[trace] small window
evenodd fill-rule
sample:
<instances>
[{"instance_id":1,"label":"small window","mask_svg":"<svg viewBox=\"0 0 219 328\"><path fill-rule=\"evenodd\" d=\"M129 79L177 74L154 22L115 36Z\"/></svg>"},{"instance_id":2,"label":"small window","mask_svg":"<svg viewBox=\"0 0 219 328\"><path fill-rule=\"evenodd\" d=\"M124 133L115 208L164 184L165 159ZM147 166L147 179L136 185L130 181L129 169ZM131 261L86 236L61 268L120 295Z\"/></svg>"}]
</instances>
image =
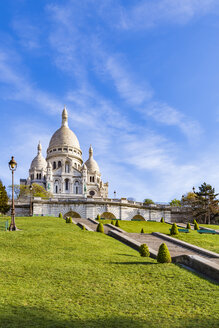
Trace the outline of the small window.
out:
<instances>
[{"instance_id":1,"label":"small window","mask_svg":"<svg viewBox=\"0 0 219 328\"><path fill-rule=\"evenodd\" d=\"M39 179L41 180L41 172L39 175Z\"/></svg>"},{"instance_id":2,"label":"small window","mask_svg":"<svg viewBox=\"0 0 219 328\"><path fill-rule=\"evenodd\" d=\"M58 168L62 167L61 166L61 161L58 161Z\"/></svg>"},{"instance_id":3,"label":"small window","mask_svg":"<svg viewBox=\"0 0 219 328\"><path fill-rule=\"evenodd\" d=\"M69 149L69 151L72 151L72 149Z\"/></svg>"},{"instance_id":4,"label":"small window","mask_svg":"<svg viewBox=\"0 0 219 328\"><path fill-rule=\"evenodd\" d=\"M62 151L62 148L58 148L58 151Z\"/></svg>"},{"instance_id":5,"label":"small window","mask_svg":"<svg viewBox=\"0 0 219 328\"><path fill-rule=\"evenodd\" d=\"M88 193L92 196L96 195L95 194L95 191L92 190Z\"/></svg>"},{"instance_id":6,"label":"small window","mask_svg":"<svg viewBox=\"0 0 219 328\"><path fill-rule=\"evenodd\" d=\"M53 162L53 169L56 169L56 162Z\"/></svg>"},{"instance_id":7,"label":"small window","mask_svg":"<svg viewBox=\"0 0 219 328\"><path fill-rule=\"evenodd\" d=\"M50 153L52 153L52 150L50 150Z\"/></svg>"},{"instance_id":8,"label":"small window","mask_svg":"<svg viewBox=\"0 0 219 328\"><path fill-rule=\"evenodd\" d=\"M65 190L68 191L69 189L69 179L66 179L65 182Z\"/></svg>"},{"instance_id":9,"label":"small window","mask_svg":"<svg viewBox=\"0 0 219 328\"><path fill-rule=\"evenodd\" d=\"M67 148L64 148L64 151L67 151Z\"/></svg>"},{"instance_id":10,"label":"small window","mask_svg":"<svg viewBox=\"0 0 219 328\"><path fill-rule=\"evenodd\" d=\"M53 151L56 151L56 149L53 149Z\"/></svg>"}]
</instances>

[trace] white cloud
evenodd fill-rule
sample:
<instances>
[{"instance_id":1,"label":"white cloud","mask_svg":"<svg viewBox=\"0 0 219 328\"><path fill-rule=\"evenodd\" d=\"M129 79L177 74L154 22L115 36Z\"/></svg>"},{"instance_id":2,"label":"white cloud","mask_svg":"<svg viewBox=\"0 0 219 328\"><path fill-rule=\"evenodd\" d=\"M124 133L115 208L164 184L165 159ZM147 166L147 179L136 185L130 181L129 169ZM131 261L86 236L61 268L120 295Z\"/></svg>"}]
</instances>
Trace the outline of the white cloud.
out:
<instances>
[{"instance_id":1,"label":"white cloud","mask_svg":"<svg viewBox=\"0 0 219 328\"><path fill-rule=\"evenodd\" d=\"M128 9L123 8L121 15L119 26L124 29L146 29L154 27L161 24L185 24L193 18L205 15L209 13L215 13L215 11L219 9L218 0L157 0L159 1L144 0Z\"/></svg>"}]
</instances>

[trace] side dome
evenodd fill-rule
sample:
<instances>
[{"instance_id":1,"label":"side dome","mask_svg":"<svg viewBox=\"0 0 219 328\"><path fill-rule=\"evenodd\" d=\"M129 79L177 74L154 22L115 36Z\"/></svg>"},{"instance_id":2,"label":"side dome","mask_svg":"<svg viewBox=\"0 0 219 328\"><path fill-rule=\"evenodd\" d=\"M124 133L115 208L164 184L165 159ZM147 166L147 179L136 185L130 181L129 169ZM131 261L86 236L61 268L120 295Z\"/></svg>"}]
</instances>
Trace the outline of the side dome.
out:
<instances>
[{"instance_id":1,"label":"side dome","mask_svg":"<svg viewBox=\"0 0 219 328\"><path fill-rule=\"evenodd\" d=\"M32 160L30 168L30 170L32 170L36 168L36 170L46 169L47 165L47 163L45 159L42 155L42 147L40 143L40 141L37 148L38 149L38 153L36 157Z\"/></svg>"},{"instance_id":2,"label":"side dome","mask_svg":"<svg viewBox=\"0 0 219 328\"><path fill-rule=\"evenodd\" d=\"M93 150L92 146L90 146L89 151L89 158L85 163L85 164L87 168L88 172L92 172L92 173L96 171L96 172L100 173L100 170L98 165L96 161L94 160L93 155Z\"/></svg>"},{"instance_id":3,"label":"side dome","mask_svg":"<svg viewBox=\"0 0 219 328\"><path fill-rule=\"evenodd\" d=\"M68 114L66 109L65 107L62 113L62 125L53 135L50 141L49 146L48 148L57 147L64 147L62 146L74 147L78 149L80 149L80 145L78 140L76 136L72 130L68 127Z\"/></svg>"}]
</instances>

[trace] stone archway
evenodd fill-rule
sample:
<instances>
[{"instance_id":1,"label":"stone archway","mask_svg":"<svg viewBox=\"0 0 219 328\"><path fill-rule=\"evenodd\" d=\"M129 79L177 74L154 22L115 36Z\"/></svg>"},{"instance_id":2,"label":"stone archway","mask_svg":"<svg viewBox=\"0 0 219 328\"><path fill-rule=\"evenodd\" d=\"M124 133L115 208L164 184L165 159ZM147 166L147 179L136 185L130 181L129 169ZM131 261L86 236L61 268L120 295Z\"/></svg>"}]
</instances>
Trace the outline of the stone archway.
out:
<instances>
[{"instance_id":1,"label":"stone archway","mask_svg":"<svg viewBox=\"0 0 219 328\"><path fill-rule=\"evenodd\" d=\"M68 217L75 218L81 218L80 214L77 214L79 213L72 211L67 212L64 216L64 218Z\"/></svg>"},{"instance_id":2,"label":"stone archway","mask_svg":"<svg viewBox=\"0 0 219 328\"><path fill-rule=\"evenodd\" d=\"M109 219L116 219L115 215L113 213L109 212L105 212L100 215L102 217L100 218Z\"/></svg>"},{"instance_id":3,"label":"stone archway","mask_svg":"<svg viewBox=\"0 0 219 328\"><path fill-rule=\"evenodd\" d=\"M132 221L146 221L143 216L142 216L138 214L139 215L135 215L131 220Z\"/></svg>"}]
</instances>

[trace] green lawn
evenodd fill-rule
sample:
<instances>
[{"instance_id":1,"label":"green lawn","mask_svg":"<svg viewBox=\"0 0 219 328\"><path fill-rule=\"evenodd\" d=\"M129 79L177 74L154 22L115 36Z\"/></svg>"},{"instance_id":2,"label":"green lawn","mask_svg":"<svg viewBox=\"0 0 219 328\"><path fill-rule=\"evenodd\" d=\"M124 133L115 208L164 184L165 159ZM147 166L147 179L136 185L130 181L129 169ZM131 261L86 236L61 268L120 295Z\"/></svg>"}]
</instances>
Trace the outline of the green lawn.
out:
<instances>
[{"instance_id":1,"label":"green lawn","mask_svg":"<svg viewBox=\"0 0 219 328\"><path fill-rule=\"evenodd\" d=\"M62 219L37 217L38 218L16 218L16 224L23 231L13 232L0 232L0 327L20 328L31 327L45 328L66 327L82 328L125 327L137 328L152 327L218 327L219 316L218 309L215 303L219 296L219 286L173 264L159 264L154 260L141 258L138 253L127 246L101 233L82 231L75 225L67 224Z\"/></svg>"},{"instance_id":2,"label":"green lawn","mask_svg":"<svg viewBox=\"0 0 219 328\"><path fill-rule=\"evenodd\" d=\"M190 233L178 233L180 234L176 237L173 237L198 246L209 250L214 252L219 253L219 235L207 234L200 234L196 231L192 231L192 229Z\"/></svg>"},{"instance_id":3,"label":"green lawn","mask_svg":"<svg viewBox=\"0 0 219 328\"><path fill-rule=\"evenodd\" d=\"M203 224L199 224L200 226L207 227L207 228L219 230L219 225L215 225Z\"/></svg>"},{"instance_id":4,"label":"green lawn","mask_svg":"<svg viewBox=\"0 0 219 328\"><path fill-rule=\"evenodd\" d=\"M121 220L119 221L121 229L125 230L125 231L133 233L140 233L143 227L146 233L158 232L165 233L169 233L169 229L171 228L171 225L164 223L157 222L141 221L129 221ZM101 220L102 223L111 223L111 220Z\"/></svg>"}]
</instances>

